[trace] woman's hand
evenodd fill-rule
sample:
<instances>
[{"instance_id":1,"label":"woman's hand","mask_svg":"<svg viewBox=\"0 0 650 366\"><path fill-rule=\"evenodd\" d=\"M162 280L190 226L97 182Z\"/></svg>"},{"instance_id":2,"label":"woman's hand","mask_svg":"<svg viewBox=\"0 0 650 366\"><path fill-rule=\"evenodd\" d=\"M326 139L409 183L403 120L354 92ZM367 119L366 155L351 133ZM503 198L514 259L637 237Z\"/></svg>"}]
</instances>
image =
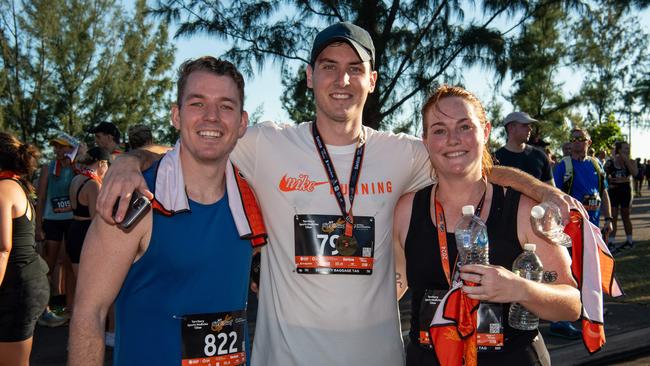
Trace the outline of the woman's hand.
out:
<instances>
[{"instance_id":1,"label":"woman's hand","mask_svg":"<svg viewBox=\"0 0 650 366\"><path fill-rule=\"evenodd\" d=\"M518 302L522 292L522 288L525 284L525 280L504 267L492 265L465 265L460 267L461 272L460 276L465 282L462 289L470 298L482 301L486 301L500 303Z\"/></svg>"}]
</instances>

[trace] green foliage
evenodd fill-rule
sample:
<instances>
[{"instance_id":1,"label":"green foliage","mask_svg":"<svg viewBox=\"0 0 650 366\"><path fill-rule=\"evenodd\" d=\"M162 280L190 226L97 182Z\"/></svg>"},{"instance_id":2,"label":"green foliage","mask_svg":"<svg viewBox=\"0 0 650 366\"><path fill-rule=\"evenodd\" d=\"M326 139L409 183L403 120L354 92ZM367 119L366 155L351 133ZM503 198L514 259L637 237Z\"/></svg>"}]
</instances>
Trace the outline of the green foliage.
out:
<instances>
[{"instance_id":1,"label":"green foliage","mask_svg":"<svg viewBox=\"0 0 650 366\"><path fill-rule=\"evenodd\" d=\"M18 132L21 139L41 144L56 130L62 130L89 140L89 136L84 136L89 127L101 121L113 121L124 132L129 125L142 123L154 126L167 124L163 115L167 115L168 94L172 84L169 72L174 60L174 49L168 43L167 26L156 26L145 20L146 0L137 0L133 14L129 15L113 0L28 0L20 6L11 0L0 0L0 9L4 15L0 18L0 63L4 72L0 76L0 117L8 127Z\"/></svg>"},{"instance_id":2,"label":"green foliage","mask_svg":"<svg viewBox=\"0 0 650 366\"><path fill-rule=\"evenodd\" d=\"M596 9L586 12L574 25L572 33L577 40L571 48L573 61L587 72L586 79L581 88L581 95L590 112L590 116L595 122L600 123L610 114L621 111L630 115L633 107L626 98L627 90L636 83L640 71L638 67L648 61L648 36L642 29L637 19L629 15L629 3L615 0L601 0Z\"/></svg>"},{"instance_id":3,"label":"green foliage","mask_svg":"<svg viewBox=\"0 0 650 366\"><path fill-rule=\"evenodd\" d=\"M591 136L592 142L591 148L592 148L596 151L602 150L609 152L617 141L625 140L624 139L619 123L611 113L603 123L596 124L588 130Z\"/></svg>"},{"instance_id":4,"label":"green foliage","mask_svg":"<svg viewBox=\"0 0 650 366\"><path fill-rule=\"evenodd\" d=\"M314 120L315 116L315 112L313 108L314 102L314 98L312 90L307 87L306 72L306 67L302 64L294 74L291 69L283 68L281 81L285 91L281 96L282 107L289 113L291 120L297 123Z\"/></svg>"},{"instance_id":5,"label":"green foliage","mask_svg":"<svg viewBox=\"0 0 650 366\"><path fill-rule=\"evenodd\" d=\"M578 98L567 99L562 90L562 83L555 81L558 71L567 53L566 47L562 41L562 31L566 17L566 12L559 2L539 9L532 16L531 21L523 25L520 35L510 47L509 67L514 79L514 90L510 96L510 100L515 109L527 112L534 118L542 122L536 126L531 135L531 139L542 138L552 144L552 148L558 148L567 132L564 123L570 107L576 104Z\"/></svg>"},{"instance_id":6,"label":"green foliage","mask_svg":"<svg viewBox=\"0 0 650 366\"><path fill-rule=\"evenodd\" d=\"M225 2L205 0L160 0L153 13L165 20L181 23L176 36L191 36L198 33L204 33L232 43L232 47L222 56L236 63L241 70L249 75L261 69L265 61L270 60L280 65L283 71L285 91L282 104L295 121L302 121L314 114L311 96L307 93L302 69L307 65L312 41L317 32L325 26L340 21L350 21L369 31L376 46L376 70L380 73L375 92L369 95L364 111L364 123L373 127L389 127L394 124L401 125L396 119L398 115L408 109L408 102L426 94L430 89L443 82L457 84L463 81L463 67L478 65L502 75L506 70L506 36L493 26L498 15L509 15L511 23L523 19L539 7L557 0L524 1L520 0L491 0L483 2L477 18L466 20L461 1L420 0L403 2L369 1L245 1L241 0Z\"/></svg>"}]
</instances>

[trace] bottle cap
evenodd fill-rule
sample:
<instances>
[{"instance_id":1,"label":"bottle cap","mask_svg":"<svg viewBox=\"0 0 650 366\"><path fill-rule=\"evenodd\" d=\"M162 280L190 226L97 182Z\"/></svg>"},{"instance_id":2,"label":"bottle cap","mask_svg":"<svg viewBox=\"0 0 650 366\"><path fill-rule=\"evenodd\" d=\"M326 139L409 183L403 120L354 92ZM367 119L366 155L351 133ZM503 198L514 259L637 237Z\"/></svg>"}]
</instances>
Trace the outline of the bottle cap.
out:
<instances>
[{"instance_id":1,"label":"bottle cap","mask_svg":"<svg viewBox=\"0 0 650 366\"><path fill-rule=\"evenodd\" d=\"M465 216L473 215L474 213L474 206L472 205L467 205L462 207L462 214Z\"/></svg>"},{"instance_id":2,"label":"bottle cap","mask_svg":"<svg viewBox=\"0 0 650 366\"><path fill-rule=\"evenodd\" d=\"M531 210L531 216L536 219L541 219L544 215L544 208L540 205L535 205Z\"/></svg>"},{"instance_id":3,"label":"bottle cap","mask_svg":"<svg viewBox=\"0 0 650 366\"><path fill-rule=\"evenodd\" d=\"M536 248L536 244L531 243L528 243L524 244L524 250L527 251L535 252Z\"/></svg>"}]
</instances>

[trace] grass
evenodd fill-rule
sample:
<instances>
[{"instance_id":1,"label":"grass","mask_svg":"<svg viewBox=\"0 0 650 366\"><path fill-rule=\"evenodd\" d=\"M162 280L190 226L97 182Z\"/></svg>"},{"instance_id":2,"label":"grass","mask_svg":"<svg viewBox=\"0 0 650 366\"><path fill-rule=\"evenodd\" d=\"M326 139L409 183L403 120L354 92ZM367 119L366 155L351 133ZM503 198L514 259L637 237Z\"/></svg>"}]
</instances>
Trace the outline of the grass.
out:
<instances>
[{"instance_id":1,"label":"grass","mask_svg":"<svg viewBox=\"0 0 650 366\"><path fill-rule=\"evenodd\" d=\"M625 293L624 297L616 299L616 301L627 302L641 304L650 304L650 271L649 267L650 261L650 240L637 241L635 248L626 250L615 256L615 261L616 265L615 270L616 276Z\"/></svg>"}]
</instances>

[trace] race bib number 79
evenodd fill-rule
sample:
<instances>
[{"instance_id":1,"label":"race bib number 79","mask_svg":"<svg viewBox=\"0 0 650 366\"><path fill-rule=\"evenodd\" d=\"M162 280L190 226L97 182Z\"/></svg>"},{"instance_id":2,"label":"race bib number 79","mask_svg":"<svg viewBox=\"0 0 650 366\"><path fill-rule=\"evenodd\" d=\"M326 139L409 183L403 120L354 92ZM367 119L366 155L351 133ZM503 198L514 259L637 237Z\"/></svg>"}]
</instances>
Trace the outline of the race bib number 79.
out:
<instances>
[{"instance_id":1,"label":"race bib number 79","mask_svg":"<svg viewBox=\"0 0 650 366\"><path fill-rule=\"evenodd\" d=\"M366 275L372 274L374 259L374 217L354 216L353 238L344 238L345 223L341 217L336 215L327 215L305 214L307 215L294 215L295 260L297 272L303 274L333 274Z\"/></svg>"},{"instance_id":2,"label":"race bib number 79","mask_svg":"<svg viewBox=\"0 0 650 366\"><path fill-rule=\"evenodd\" d=\"M227 366L244 365L246 361L245 340L246 318L245 311L238 311L218 313L185 315L183 318L181 334L182 338L182 366L198 365L203 366Z\"/></svg>"}]
</instances>

